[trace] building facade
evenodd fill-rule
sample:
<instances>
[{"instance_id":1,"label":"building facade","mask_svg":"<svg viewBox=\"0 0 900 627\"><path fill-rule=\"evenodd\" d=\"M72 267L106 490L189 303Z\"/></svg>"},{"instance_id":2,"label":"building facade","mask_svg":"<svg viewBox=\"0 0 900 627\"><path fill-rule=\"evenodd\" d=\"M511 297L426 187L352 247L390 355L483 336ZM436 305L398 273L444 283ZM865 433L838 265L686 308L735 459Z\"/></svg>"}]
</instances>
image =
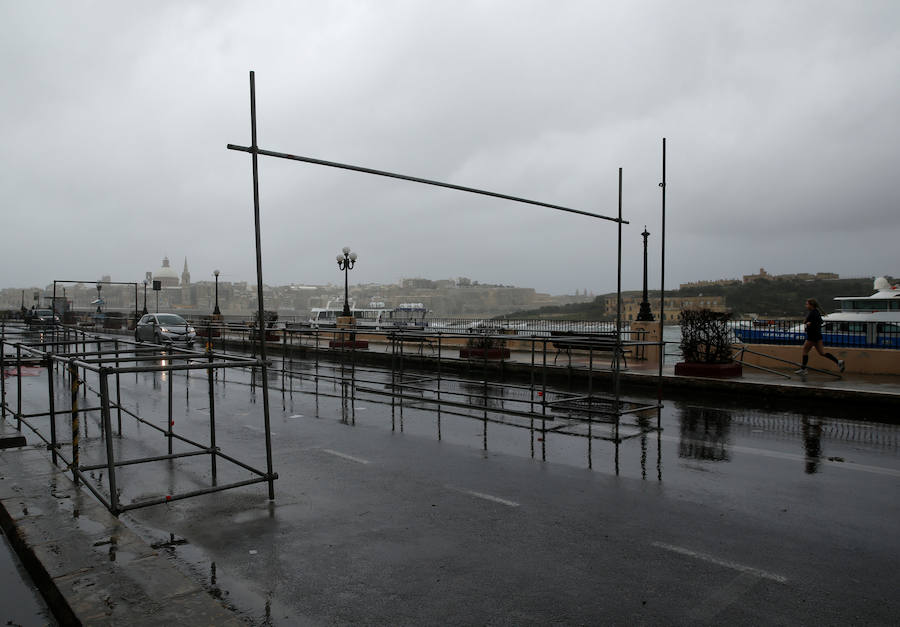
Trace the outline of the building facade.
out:
<instances>
[{"instance_id":1,"label":"building facade","mask_svg":"<svg viewBox=\"0 0 900 627\"><path fill-rule=\"evenodd\" d=\"M665 309L663 322L668 323L680 322L681 311L687 309L707 309L724 313L727 309L724 296L699 296L686 296L666 297L665 302ZM640 311L640 305L642 301L642 295L622 295L622 321L635 321ZM614 319L617 313L616 297L607 297L605 304L605 314ZM650 297L648 300L655 319L659 320L660 297Z\"/></svg>"}]
</instances>

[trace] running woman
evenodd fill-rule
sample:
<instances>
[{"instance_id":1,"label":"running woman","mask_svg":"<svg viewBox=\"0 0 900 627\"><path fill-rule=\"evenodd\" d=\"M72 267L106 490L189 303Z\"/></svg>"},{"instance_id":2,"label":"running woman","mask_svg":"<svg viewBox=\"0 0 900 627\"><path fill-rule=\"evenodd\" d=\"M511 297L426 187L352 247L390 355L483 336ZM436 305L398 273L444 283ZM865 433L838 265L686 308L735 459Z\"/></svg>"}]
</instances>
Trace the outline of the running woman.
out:
<instances>
[{"instance_id":1,"label":"running woman","mask_svg":"<svg viewBox=\"0 0 900 627\"><path fill-rule=\"evenodd\" d=\"M794 372L805 376L808 372L807 367L810 352L814 347L818 354L834 362L842 373L845 368L844 361L837 359L833 354L824 352L822 329L823 320L820 307L815 298L809 298L805 304L807 311L804 324L807 338L803 345L802 352L802 367Z\"/></svg>"}]
</instances>

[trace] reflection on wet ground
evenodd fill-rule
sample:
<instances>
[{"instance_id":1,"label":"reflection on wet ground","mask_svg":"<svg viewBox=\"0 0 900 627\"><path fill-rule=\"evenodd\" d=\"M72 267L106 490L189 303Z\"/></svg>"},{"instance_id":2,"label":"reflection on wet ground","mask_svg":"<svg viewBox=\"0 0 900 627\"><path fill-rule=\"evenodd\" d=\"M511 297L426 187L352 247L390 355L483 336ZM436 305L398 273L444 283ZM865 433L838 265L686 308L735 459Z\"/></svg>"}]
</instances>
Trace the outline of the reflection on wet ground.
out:
<instances>
[{"instance_id":1,"label":"reflection on wet ground","mask_svg":"<svg viewBox=\"0 0 900 627\"><path fill-rule=\"evenodd\" d=\"M526 574L538 566L527 555L582 568L583 551L597 561L611 550L606 544L589 550L565 539L567 533L597 536L598 529L627 537L630 548L651 530L658 549L684 551L694 536L677 537L679 527L704 528L713 512L748 537L794 537L815 524L841 530L820 532L825 542L834 534L855 545L863 538L885 536L898 506L883 501L900 479L900 430L890 425L849 420L841 416L729 407L697 401L665 401L657 412L655 399L625 391L621 418L603 408L610 403L609 391L466 379L440 379L433 373L295 361L268 371L275 468L280 475L273 504L259 486L134 511L123 518L152 544L252 624L290 624L312 618L329 622L384 622L397 617L398 606L386 601L392 593L374 582L384 573L406 594L426 575L455 587L412 602L438 612L442 593L459 605L468 593L464 581L494 582L501 596L519 588L534 600L549 586L560 601L546 601L552 612L532 608L522 623L561 616L565 622L589 622L602 609L592 601L570 599L563 587L543 579L536 588ZM213 382L217 443L258 465L265 455L262 433L260 374L248 368L217 372ZM140 468L122 467L119 483L120 497L125 503L198 488L211 480L207 461L185 458ZM186 437L203 442L209 439L210 398L206 375L172 375L175 429ZM168 419L168 389L157 372L122 376L122 405L163 426ZM113 445L118 460L159 454L166 441L145 425L126 420ZM81 424L85 463L103 462L105 443L95 414ZM472 561L481 553L508 564L517 576L507 582L493 580ZM46 397L46 373L23 381L23 395L37 402ZM643 616L643 622L680 622L692 613ZM792 581L804 581L803 560L783 566ZM653 520L658 509L666 522L629 532L635 521ZM674 571L656 583L662 587L692 580ZM220 469L220 482L244 479L240 469ZM409 608L400 623L426 622L425 615ZM684 589L685 598L704 601L699 586ZM102 471L92 477L98 490L106 489ZM113 540L96 548L119 554ZM60 415L56 427L63 432L68 422ZM615 519L617 508L629 513L624 520ZM886 540L888 557L897 542ZM637 553L651 561L650 548ZM491 614L474 614L475 623Z\"/></svg>"},{"instance_id":2,"label":"reflection on wet ground","mask_svg":"<svg viewBox=\"0 0 900 627\"><path fill-rule=\"evenodd\" d=\"M33 583L7 540L6 536L0 531L0 619L3 625L55 625L56 623L43 598L37 593Z\"/></svg>"}]
</instances>

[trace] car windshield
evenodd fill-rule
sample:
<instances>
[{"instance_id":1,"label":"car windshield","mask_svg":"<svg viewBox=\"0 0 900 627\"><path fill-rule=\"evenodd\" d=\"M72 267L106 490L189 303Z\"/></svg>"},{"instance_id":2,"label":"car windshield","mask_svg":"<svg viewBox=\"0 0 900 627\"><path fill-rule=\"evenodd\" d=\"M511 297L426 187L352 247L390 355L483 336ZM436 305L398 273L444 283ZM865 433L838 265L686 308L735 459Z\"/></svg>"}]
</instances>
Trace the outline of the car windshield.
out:
<instances>
[{"instance_id":1,"label":"car windshield","mask_svg":"<svg viewBox=\"0 0 900 627\"><path fill-rule=\"evenodd\" d=\"M162 314L157 316L159 324L170 325L186 325L187 323L183 318L177 315L171 314Z\"/></svg>"},{"instance_id":2,"label":"car windshield","mask_svg":"<svg viewBox=\"0 0 900 627\"><path fill-rule=\"evenodd\" d=\"M39 310L35 310L35 314L41 316L49 316L53 315L52 310L46 309L41 309Z\"/></svg>"}]
</instances>

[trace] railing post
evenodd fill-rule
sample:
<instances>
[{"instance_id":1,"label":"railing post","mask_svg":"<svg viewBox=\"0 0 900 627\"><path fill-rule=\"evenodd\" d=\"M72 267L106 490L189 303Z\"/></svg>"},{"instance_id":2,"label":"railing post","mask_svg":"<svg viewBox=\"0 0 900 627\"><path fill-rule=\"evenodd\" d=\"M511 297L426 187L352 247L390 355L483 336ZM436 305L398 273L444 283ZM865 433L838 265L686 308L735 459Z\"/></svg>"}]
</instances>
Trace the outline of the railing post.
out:
<instances>
[{"instance_id":1,"label":"railing post","mask_svg":"<svg viewBox=\"0 0 900 627\"><path fill-rule=\"evenodd\" d=\"M173 371L169 370L167 375L168 385L168 423L167 428L168 452L171 456L173 452L173 427L174 423L173 416ZM169 361L171 364L171 355Z\"/></svg>"},{"instance_id":2,"label":"railing post","mask_svg":"<svg viewBox=\"0 0 900 627\"><path fill-rule=\"evenodd\" d=\"M52 461L55 466L57 462L57 446L55 416L55 395L54 384L53 361L53 355L51 351L47 356L48 399L50 422L51 445L50 443Z\"/></svg>"},{"instance_id":3,"label":"railing post","mask_svg":"<svg viewBox=\"0 0 900 627\"><path fill-rule=\"evenodd\" d=\"M115 376L116 380L116 396L117 418L118 434L121 438L122 432L121 396L120 383L120 374L118 370L120 365L119 354L119 341L116 339L114 343L116 359L116 372Z\"/></svg>"},{"instance_id":4,"label":"railing post","mask_svg":"<svg viewBox=\"0 0 900 627\"><path fill-rule=\"evenodd\" d=\"M215 412L214 378L213 371L214 370L211 366L208 371L209 414L210 416L210 447L212 451L211 456L211 471L213 484L215 484L217 476L216 445ZM212 364L214 359L213 352L207 350L209 363Z\"/></svg>"},{"instance_id":5,"label":"railing post","mask_svg":"<svg viewBox=\"0 0 900 627\"><path fill-rule=\"evenodd\" d=\"M69 362L70 385L71 391L71 428L72 458L71 467L73 474L73 482L77 485L79 482L79 467L80 463L79 450L79 444L80 430L78 410L78 388L80 384L77 367L75 364L75 358L71 358Z\"/></svg>"},{"instance_id":6,"label":"railing post","mask_svg":"<svg viewBox=\"0 0 900 627\"><path fill-rule=\"evenodd\" d=\"M5 323L0 323L0 419L5 420L7 407L6 406L6 398L5 371L6 367L5 354Z\"/></svg>"},{"instance_id":7,"label":"railing post","mask_svg":"<svg viewBox=\"0 0 900 627\"><path fill-rule=\"evenodd\" d=\"M22 381L21 358L21 345L16 343L17 374L17 408L16 412L17 426L17 430L21 431L21 417L22 413L21 409L22 401Z\"/></svg>"},{"instance_id":8,"label":"railing post","mask_svg":"<svg viewBox=\"0 0 900 627\"><path fill-rule=\"evenodd\" d=\"M111 424L109 391L108 380L108 369L102 366L99 372L100 385L101 415L104 426L104 436L106 448L108 479L109 483L111 512L114 516L118 516L119 512L119 504L117 490L115 468L115 462Z\"/></svg>"}]
</instances>

